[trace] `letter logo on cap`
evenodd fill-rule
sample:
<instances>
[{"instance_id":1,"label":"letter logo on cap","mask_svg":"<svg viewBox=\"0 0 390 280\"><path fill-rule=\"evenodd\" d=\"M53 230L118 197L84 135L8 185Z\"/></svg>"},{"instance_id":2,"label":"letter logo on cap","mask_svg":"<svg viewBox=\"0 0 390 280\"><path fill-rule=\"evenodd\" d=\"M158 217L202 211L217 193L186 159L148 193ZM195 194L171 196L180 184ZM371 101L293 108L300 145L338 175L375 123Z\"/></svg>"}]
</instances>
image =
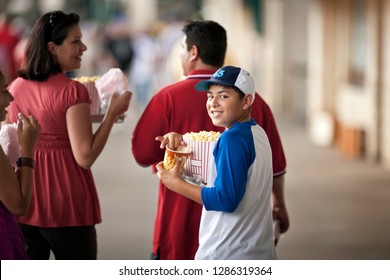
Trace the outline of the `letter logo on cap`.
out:
<instances>
[{"instance_id":1,"label":"letter logo on cap","mask_svg":"<svg viewBox=\"0 0 390 280\"><path fill-rule=\"evenodd\" d=\"M224 75L225 71L226 70L219 70L218 72L213 75L216 77L222 77Z\"/></svg>"}]
</instances>

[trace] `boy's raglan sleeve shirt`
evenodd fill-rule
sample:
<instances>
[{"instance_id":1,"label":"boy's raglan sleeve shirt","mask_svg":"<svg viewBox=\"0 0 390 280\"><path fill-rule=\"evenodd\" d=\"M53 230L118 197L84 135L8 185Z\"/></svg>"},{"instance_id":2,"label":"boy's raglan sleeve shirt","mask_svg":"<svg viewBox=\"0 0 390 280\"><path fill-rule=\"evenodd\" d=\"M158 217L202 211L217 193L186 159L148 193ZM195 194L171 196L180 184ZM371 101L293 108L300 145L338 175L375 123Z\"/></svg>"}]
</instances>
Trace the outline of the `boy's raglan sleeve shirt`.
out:
<instances>
[{"instance_id":1,"label":"boy's raglan sleeve shirt","mask_svg":"<svg viewBox=\"0 0 390 280\"><path fill-rule=\"evenodd\" d=\"M248 145L244 139L238 135L231 135L236 133L235 132L225 131L218 141L213 154L215 158L215 164L217 168L217 175L213 187L203 187L201 193L203 204L206 210L210 210L226 212L233 212L238 206L245 193L248 171L249 168L253 161L253 154L250 150L251 145Z\"/></svg>"}]
</instances>

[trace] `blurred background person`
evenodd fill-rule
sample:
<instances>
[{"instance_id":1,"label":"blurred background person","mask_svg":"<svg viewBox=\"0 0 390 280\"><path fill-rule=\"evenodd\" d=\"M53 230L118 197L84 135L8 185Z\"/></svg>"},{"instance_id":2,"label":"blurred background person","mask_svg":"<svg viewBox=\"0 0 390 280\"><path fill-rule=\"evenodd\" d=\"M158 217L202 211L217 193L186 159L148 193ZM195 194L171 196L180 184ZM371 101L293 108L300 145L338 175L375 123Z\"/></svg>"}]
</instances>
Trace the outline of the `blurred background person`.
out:
<instances>
[{"instance_id":1,"label":"blurred background person","mask_svg":"<svg viewBox=\"0 0 390 280\"><path fill-rule=\"evenodd\" d=\"M16 63L14 57L14 51L20 39L20 35L17 31L13 26L11 21L11 17L6 13L2 13L0 16L0 70L2 70L5 77L7 81L11 81L17 76L16 71Z\"/></svg>"},{"instance_id":2,"label":"blurred background person","mask_svg":"<svg viewBox=\"0 0 390 280\"><path fill-rule=\"evenodd\" d=\"M141 30L134 33L133 38L134 57L132 63L129 78L134 89L135 99L139 112L142 112L152 96L153 87L157 76L155 75L161 55L159 45L156 41L156 34L152 26L146 31Z\"/></svg>"},{"instance_id":3,"label":"blurred background person","mask_svg":"<svg viewBox=\"0 0 390 280\"><path fill-rule=\"evenodd\" d=\"M132 38L130 36L129 29L127 25L127 21L126 17L122 16L116 16L108 23L106 32L105 33L106 36L104 44L106 48L112 55L115 59L119 68L128 76L134 54L132 42Z\"/></svg>"}]
</instances>

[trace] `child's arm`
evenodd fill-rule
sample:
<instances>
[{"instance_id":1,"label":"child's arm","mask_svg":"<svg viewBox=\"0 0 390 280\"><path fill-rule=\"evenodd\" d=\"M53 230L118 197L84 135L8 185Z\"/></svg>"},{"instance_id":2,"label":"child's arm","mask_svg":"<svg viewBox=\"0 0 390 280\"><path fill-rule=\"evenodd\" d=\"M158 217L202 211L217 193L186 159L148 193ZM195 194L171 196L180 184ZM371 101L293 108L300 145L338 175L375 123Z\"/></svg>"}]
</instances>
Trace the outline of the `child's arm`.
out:
<instances>
[{"instance_id":1,"label":"child's arm","mask_svg":"<svg viewBox=\"0 0 390 280\"><path fill-rule=\"evenodd\" d=\"M156 167L158 171L157 175L158 175L163 184L169 189L194 201L200 204L203 204L202 200L201 195L202 186L197 185L186 182L180 175L179 170L180 163L181 159L179 159L176 163L173 169L167 172L162 166L163 162L160 162Z\"/></svg>"},{"instance_id":2,"label":"child's arm","mask_svg":"<svg viewBox=\"0 0 390 280\"><path fill-rule=\"evenodd\" d=\"M233 131L225 131L218 141L218 143L213 152L215 161L216 177L213 183L213 185L203 189L201 193L203 204L206 210L211 211L218 211L230 213L235 211L239 205L245 193L248 173L249 168L254 159L254 152L249 152L250 148L248 145L248 141L239 135L231 136Z\"/></svg>"}]
</instances>

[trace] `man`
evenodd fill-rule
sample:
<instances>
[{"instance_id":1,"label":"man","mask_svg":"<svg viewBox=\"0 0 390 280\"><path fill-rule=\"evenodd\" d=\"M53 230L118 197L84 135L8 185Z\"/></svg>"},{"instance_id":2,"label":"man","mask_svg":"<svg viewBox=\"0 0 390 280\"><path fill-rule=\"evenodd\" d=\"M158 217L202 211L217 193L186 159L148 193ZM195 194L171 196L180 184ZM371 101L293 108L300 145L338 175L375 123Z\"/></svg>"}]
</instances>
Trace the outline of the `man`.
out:
<instances>
[{"instance_id":1,"label":"man","mask_svg":"<svg viewBox=\"0 0 390 280\"><path fill-rule=\"evenodd\" d=\"M134 130L132 140L132 150L135 160L142 166L152 166L156 173L155 165L159 163L164 157L164 150L160 150L160 144L155 140L156 136L164 135L169 132L174 131L181 134L188 132L198 132L202 130L223 132L223 128L212 125L205 106L207 96L200 94L194 88L198 82L210 79L213 73L223 65L227 46L226 32L224 28L214 21L188 21L183 28L184 35L180 57L185 80L166 86L154 95L141 116ZM199 228L202 206L195 202L168 189L159 182L159 188L157 212L155 222L152 256L153 259L193 259L198 248L198 240ZM273 219L281 221L281 232L286 232L289 226L289 220L284 199L284 177L286 165L285 157L276 125L271 110L261 97L256 94L251 115L255 120L266 132L271 145L273 162L273 188L272 192L273 212Z\"/></svg>"}]
</instances>

